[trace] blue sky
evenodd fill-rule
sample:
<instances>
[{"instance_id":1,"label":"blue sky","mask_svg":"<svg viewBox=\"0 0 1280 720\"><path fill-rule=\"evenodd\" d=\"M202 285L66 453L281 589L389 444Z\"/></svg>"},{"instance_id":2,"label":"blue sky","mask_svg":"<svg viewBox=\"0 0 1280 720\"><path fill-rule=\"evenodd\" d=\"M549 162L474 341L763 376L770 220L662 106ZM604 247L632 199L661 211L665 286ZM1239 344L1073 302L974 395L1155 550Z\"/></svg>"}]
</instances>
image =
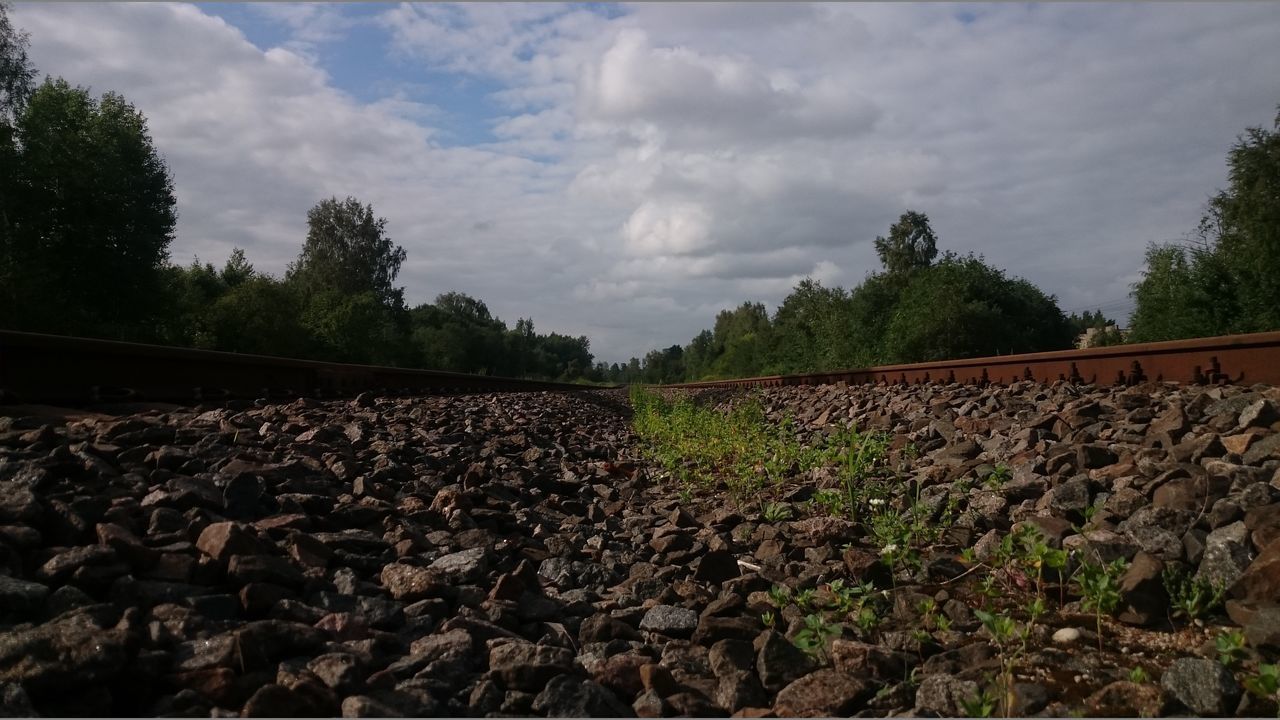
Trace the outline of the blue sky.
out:
<instances>
[{"instance_id":1,"label":"blue sky","mask_svg":"<svg viewBox=\"0 0 1280 720\"><path fill-rule=\"evenodd\" d=\"M39 71L124 95L146 115L154 140L173 172L180 216L172 257L221 263L238 246L259 269L279 274L297 254L305 234L305 211L323 197L351 195L371 204L409 255L399 279L413 304L456 290L479 298L508 323L531 315L539 329L587 335L598 358L613 362L688 340L724 309L749 299L775 305L805 276L850 287L878 268L871 243L907 208L929 214L941 249L975 253L1054 294L1067 311L1101 307L1124 320L1148 243L1176 241L1193 232L1208 197L1225 184L1225 154L1245 127L1271 125L1280 99L1280 5L1264 3L888 4L645 3L632 5L448 4L19 3L11 18L31 34L31 55Z\"/></svg>"},{"instance_id":2,"label":"blue sky","mask_svg":"<svg viewBox=\"0 0 1280 720\"><path fill-rule=\"evenodd\" d=\"M388 32L377 20L396 5L387 3L342 5L341 16L349 21L341 30L341 37L309 48L316 65L327 73L333 85L364 104L392 95L402 95L415 102L432 106L436 111L430 116L432 125L441 131L437 140L443 145L473 145L496 140L491 131L494 118L503 115L502 108L491 99L492 94L501 89L501 85L483 77L431 70L390 49ZM250 42L263 51L290 44L296 31L288 23L270 14L273 7L267 4L219 3L196 3L202 11L221 18L242 31Z\"/></svg>"}]
</instances>

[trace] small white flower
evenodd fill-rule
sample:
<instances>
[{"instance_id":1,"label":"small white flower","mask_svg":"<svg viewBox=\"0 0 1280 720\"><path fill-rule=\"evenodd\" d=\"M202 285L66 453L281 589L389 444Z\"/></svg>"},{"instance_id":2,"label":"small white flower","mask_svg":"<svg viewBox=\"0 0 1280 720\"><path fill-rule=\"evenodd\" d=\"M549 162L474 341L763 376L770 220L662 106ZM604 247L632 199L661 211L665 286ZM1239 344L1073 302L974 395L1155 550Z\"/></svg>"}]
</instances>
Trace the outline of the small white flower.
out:
<instances>
[{"instance_id":1,"label":"small white flower","mask_svg":"<svg viewBox=\"0 0 1280 720\"><path fill-rule=\"evenodd\" d=\"M870 505L875 506L882 506L887 502L881 498L873 498L868 501Z\"/></svg>"},{"instance_id":2,"label":"small white flower","mask_svg":"<svg viewBox=\"0 0 1280 720\"><path fill-rule=\"evenodd\" d=\"M888 555L897 551L899 545L892 543L885 546L881 551L881 555Z\"/></svg>"}]
</instances>

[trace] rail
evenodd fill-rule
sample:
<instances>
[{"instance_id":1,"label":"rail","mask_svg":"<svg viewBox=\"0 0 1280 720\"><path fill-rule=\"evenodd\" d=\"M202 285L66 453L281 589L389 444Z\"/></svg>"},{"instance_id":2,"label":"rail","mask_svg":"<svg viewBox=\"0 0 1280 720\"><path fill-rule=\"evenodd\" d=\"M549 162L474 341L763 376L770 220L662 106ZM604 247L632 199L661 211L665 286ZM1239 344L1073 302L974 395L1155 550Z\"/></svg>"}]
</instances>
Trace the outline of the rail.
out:
<instances>
[{"instance_id":1,"label":"rail","mask_svg":"<svg viewBox=\"0 0 1280 720\"><path fill-rule=\"evenodd\" d=\"M1280 331L1119 346L894 365L816 373L771 376L687 383L665 386L680 388L707 388L829 384L843 382L853 384L873 383L910 384L933 382L989 383L1006 384L1025 380L1048 383L1063 381L1131 386L1154 380L1199 384L1257 384L1280 385Z\"/></svg>"},{"instance_id":2,"label":"rail","mask_svg":"<svg viewBox=\"0 0 1280 720\"><path fill-rule=\"evenodd\" d=\"M351 397L369 391L381 394L426 394L448 392L568 391L590 389L594 386L425 370L325 362L0 330L0 403L82 404L143 401L190 403L253 399L289 400L300 397L323 398Z\"/></svg>"}]
</instances>

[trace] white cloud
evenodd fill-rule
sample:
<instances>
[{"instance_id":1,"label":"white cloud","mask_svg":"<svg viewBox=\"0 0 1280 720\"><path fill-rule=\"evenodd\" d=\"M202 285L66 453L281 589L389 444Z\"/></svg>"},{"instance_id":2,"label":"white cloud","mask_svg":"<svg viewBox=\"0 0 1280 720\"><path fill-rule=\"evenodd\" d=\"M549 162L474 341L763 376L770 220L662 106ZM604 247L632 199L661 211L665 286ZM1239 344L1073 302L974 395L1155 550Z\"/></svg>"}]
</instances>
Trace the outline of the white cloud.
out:
<instances>
[{"instance_id":1,"label":"white cloud","mask_svg":"<svg viewBox=\"0 0 1280 720\"><path fill-rule=\"evenodd\" d=\"M1268 4L905 5L895 4L649 4L598 9L574 4L404 4L357 22L340 5L254 7L290 32L290 41L263 53L235 28L188 5L19 5L13 19L31 32L38 68L102 90L120 90L146 114L156 141L175 174L181 217L174 257L220 261L237 244L259 265L280 272L301 246L306 209L323 196L354 194L388 218L391 236L410 252L401 279L414 302L454 288L479 296L502 318L532 315L541 329L588 334L599 357L612 361L689 339L723 308L758 299L774 305L805 275L850 286L876 266L870 243L907 207L929 213L944 249L975 252L1057 294L1066 309L1123 300L1149 242L1176 239L1195 226L1204 201L1224 180L1224 154L1245 126L1271 123L1280 94L1273 69L1280 65L1280 12ZM476 118L497 140L472 147L445 147L432 123L456 110L430 94L432 106L391 90L381 100L363 104L336 87L319 62L358 23L382 29L397 64L494 84L501 117Z\"/></svg>"}]
</instances>

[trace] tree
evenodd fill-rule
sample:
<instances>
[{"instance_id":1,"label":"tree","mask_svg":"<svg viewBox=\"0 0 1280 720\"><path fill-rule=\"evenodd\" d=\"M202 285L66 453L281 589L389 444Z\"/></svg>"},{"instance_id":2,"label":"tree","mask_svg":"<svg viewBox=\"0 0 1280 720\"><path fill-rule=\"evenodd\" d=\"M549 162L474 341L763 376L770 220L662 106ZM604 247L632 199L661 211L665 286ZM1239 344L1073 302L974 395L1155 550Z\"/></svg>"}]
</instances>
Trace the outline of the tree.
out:
<instances>
[{"instance_id":1,"label":"tree","mask_svg":"<svg viewBox=\"0 0 1280 720\"><path fill-rule=\"evenodd\" d=\"M13 26L8 18L9 4L0 1L0 126L5 126L21 113L34 87L35 70L28 58L29 35Z\"/></svg>"},{"instance_id":2,"label":"tree","mask_svg":"<svg viewBox=\"0 0 1280 720\"><path fill-rule=\"evenodd\" d=\"M289 285L273 277L255 274L231 287L204 311L204 324L214 336L216 349L225 351L299 358L317 356L307 331L300 322L301 307L297 294Z\"/></svg>"},{"instance_id":3,"label":"tree","mask_svg":"<svg viewBox=\"0 0 1280 720\"><path fill-rule=\"evenodd\" d=\"M302 324L319 343L320 352L333 360L398 365L408 361L409 317L403 302L403 288L394 288L394 282L406 257L405 250L385 236L386 219L374 217L372 207L349 197L340 202L335 198L323 200L308 212L308 234L298 259L287 269L286 280L300 296Z\"/></svg>"},{"instance_id":4,"label":"tree","mask_svg":"<svg viewBox=\"0 0 1280 720\"><path fill-rule=\"evenodd\" d=\"M1280 329L1280 114L1276 115L1273 131L1250 127L1228 153L1229 186L1211 199L1198 228L1199 242L1187 245L1153 245L1147 250L1143 279L1134 285L1135 308L1130 319L1130 340L1140 342Z\"/></svg>"},{"instance_id":5,"label":"tree","mask_svg":"<svg viewBox=\"0 0 1280 720\"><path fill-rule=\"evenodd\" d=\"M941 261L917 275L904 290L887 329L885 344L886 361L904 363L1072 348L1074 338L1071 326L1053 299L1025 280L1007 278L1004 274L973 255L962 257L949 254Z\"/></svg>"},{"instance_id":6,"label":"tree","mask_svg":"<svg viewBox=\"0 0 1280 720\"><path fill-rule=\"evenodd\" d=\"M896 276L906 275L915 270L929 266L937 254L937 239L925 214L907 210L890 229L888 238L878 236L874 243L878 255L887 273Z\"/></svg>"},{"instance_id":7,"label":"tree","mask_svg":"<svg viewBox=\"0 0 1280 720\"><path fill-rule=\"evenodd\" d=\"M1280 107L1272 131L1250 127L1228 153L1229 187L1212 198L1200 226L1201 237L1207 240L1222 266L1233 278L1239 309L1239 330L1255 332L1280 328ZM1211 261L1208 256L1196 260Z\"/></svg>"},{"instance_id":8,"label":"tree","mask_svg":"<svg viewBox=\"0 0 1280 720\"><path fill-rule=\"evenodd\" d=\"M847 325L840 320L846 313L848 297L843 288L824 288L820 282L807 278L800 282L778 308L772 320L770 358L767 370L772 373L795 373L812 372L837 365L837 358L846 345Z\"/></svg>"},{"instance_id":9,"label":"tree","mask_svg":"<svg viewBox=\"0 0 1280 720\"><path fill-rule=\"evenodd\" d=\"M256 273L252 265L247 259L243 250L237 247L233 251L223 268L220 274L221 279L229 288L233 288L255 277Z\"/></svg>"},{"instance_id":10,"label":"tree","mask_svg":"<svg viewBox=\"0 0 1280 720\"><path fill-rule=\"evenodd\" d=\"M904 283L885 273L876 273L869 276L850 293L846 314L842 319L845 329L846 344L840 351L836 365L858 367L870 367L888 362L885 346L890 324L904 290Z\"/></svg>"},{"instance_id":11,"label":"tree","mask_svg":"<svg viewBox=\"0 0 1280 720\"><path fill-rule=\"evenodd\" d=\"M714 360L714 337L711 331L703 330L684 348L683 353L685 368L685 380L690 381L700 380L707 376Z\"/></svg>"},{"instance_id":12,"label":"tree","mask_svg":"<svg viewBox=\"0 0 1280 720\"><path fill-rule=\"evenodd\" d=\"M643 379L645 383L654 384L664 384L680 382L685 377L685 367L683 361L683 348L678 345L673 345L663 350L652 350L645 356Z\"/></svg>"},{"instance_id":13,"label":"tree","mask_svg":"<svg viewBox=\"0 0 1280 720\"><path fill-rule=\"evenodd\" d=\"M346 295L371 294L376 302L388 308L403 308L403 288L395 288L393 284L407 255L404 249L385 236L386 219L374 217L371 205L362 205L356 198L349 197L342 201L332 198L321 201L308 212L308 235L298 260L289 267L287 277L307 294L324 290Z\"/></svg>"},{"instance_id":14,"label":"tree","mask_svg":"<svg viewBox=\"0 0 1280 720\"><path fill-rule=\"evenodd\" d=\"M1190 249L1171 244L1149 246L1142 280L1134 285L1135 308L1130 319L1130 341L1147 342L1226 334L1242 327L1243 322L1236 297L1236 282L1222 254L1215 248Z\"/></svg>"},{"instance_id":15,"label":"tree","mask_svg":"<svg viewBox=\"0 0 1280 720\"><path fill-rule=\"evenodd\" d=\"M764 305L760 303L745 302L736 309L721 311L717 315L713 333L713 341L717 356L712 365L712 377L747 377L761 374L769 345L770 321Z\"/></svg>"},{"instance_id":16,"label":"tree","mask_svg":"<svg viewBox=\"0 0 1280 720\"><path fill-rule=\"evenodd\" d=\"M163 316L160 320L156 339L166 344L207 349L221 349L218 336L209 322L208 314L210 309L227 291L227 284L211 263L201 264L197 258L187 267L166 264L162 271Z\"/></svg>"},{"instance_id":17,"label":"tree","mask_svg":"<svg viewBox=\"0 0 1280 720\"><path fill-rule=\"evenodd\" d=\"M0 300L0 323L12 328L131 339L149 339L156 334L156 300L161 284L161 274L176 221L172 183L168 170L153 146L142 114L117 94L107 93L96 101L86 89L49 79L34 91L15 121L16 159L0 179L6 224L0 238L0 278L5 279Z\"/></svg>"}]
</instances>

